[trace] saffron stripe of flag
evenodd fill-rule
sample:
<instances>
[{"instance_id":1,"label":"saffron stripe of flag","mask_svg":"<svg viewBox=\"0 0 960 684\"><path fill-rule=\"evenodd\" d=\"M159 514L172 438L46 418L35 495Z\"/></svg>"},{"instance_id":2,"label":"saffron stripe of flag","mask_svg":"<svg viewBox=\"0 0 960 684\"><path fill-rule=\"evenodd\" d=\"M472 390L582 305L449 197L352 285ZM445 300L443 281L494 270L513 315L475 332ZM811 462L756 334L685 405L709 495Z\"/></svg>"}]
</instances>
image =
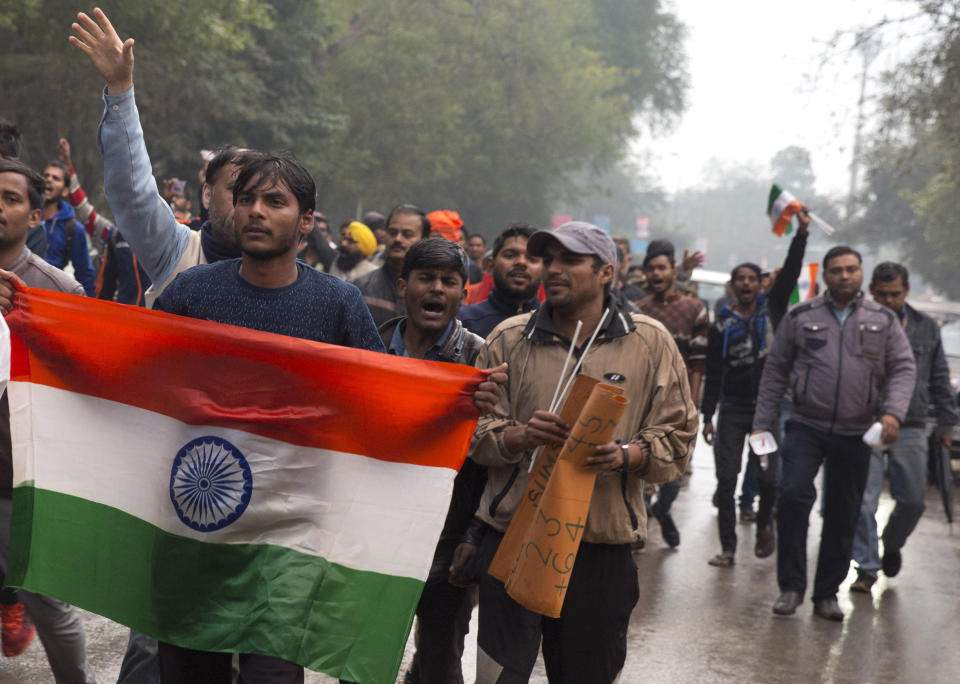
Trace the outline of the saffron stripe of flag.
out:
<instances>
[{"instance_id":1,"label":"saffron stripe of flag","mask_svg":"<svg viewBox=\"0 0 960 684\"><path fill-rule=\"evenodd\" d=\"M797 284L791 293L789 302L790 306L815 297L817 275L819 264L815 262L806 264L806 268L802 268L798 280Z\"/></svg>"},{"instance_id":2,"label":"saffron stripe of flag","mask_svg":"<svg viewBox=\"0 0 960 684\"><path fill-rule=\"evenodd\" d=\"M802 204L788 191L782 189L777 185L773 185L768 198L767 212L772 224L772 232L780 237L790 233L793 216L802 208Z\"/></svg>"},{"instance_id":3,"label":"saffron stripe of flag","mask_svg":"<svg viewBox=\"0 0 960 684\"><path fill-rule=\"evenodd\" d=\"M475 413L470 394L483 374L466 367L402 359L27 288L17 293L10 322L13 353L9 392L14 453L14 506L9 583L60 598L174 644L204 650L267 653L352 681L393 683L449 502L452 482L473 433Z\"/></svg>"}]
</instances>

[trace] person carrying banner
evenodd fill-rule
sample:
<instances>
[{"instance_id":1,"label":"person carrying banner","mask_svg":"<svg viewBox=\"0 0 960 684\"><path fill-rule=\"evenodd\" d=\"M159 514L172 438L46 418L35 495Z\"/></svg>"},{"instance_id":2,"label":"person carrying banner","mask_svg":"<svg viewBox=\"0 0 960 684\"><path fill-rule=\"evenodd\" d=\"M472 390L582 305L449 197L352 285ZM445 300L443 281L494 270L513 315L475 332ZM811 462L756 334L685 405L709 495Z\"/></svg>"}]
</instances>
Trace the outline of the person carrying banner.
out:
<instances>
[{"instance_id":1,"label":"person carrying banner","mask_svg":"<svg viewBox=\"0 0 960 684\"><path fill-rule=\"evenodd\" d=\"M28 286L79 295L85 294L82 285L66 273L43 260L26 247L27 231L41 222L45 187L43 178L18 161L2 159L0 163L0 270L0 311L5 315L11 311L13 290L8 281L17 278ZM87 662L84 628L79 615L73 607L57 599L17 589L17 594L37 628L47 654L51 669L57 682L92 682L96 679ZM0 398L0 575L6 575L12 504L12 448L10 430L8 393L4 392Z\"/></svg>"},{"instance_id":2,"label":"person carrying banner","mask_svg":"<svg viewBox=\"0 0 960 684\"><path fill-rule=\"evenodd\" d=\"M242 257L196 267L179 274L157 299L153 307L161 311L329 343L384 352L384 347L356 287L295 261L300 237L312 231L315 187L309 173L292 158L262 156L241 167L233 190L236 226ZM230 655L195 651L160 642L159 654L162 682L230 682ZM303 681L303 668L268 656L242 655L240 668L251 676L265 676L267 681Z\"/></svg>"},{"instance_id":3,"label":"person carrying banner","mask_svg":"<svg viewBox=\"0 0 960 684\"><path fill-rule=\"evenodd\" d=\"M465 295L468 272L467 254L456 243L442 238L429 238L413 245L405 256L398 283L399 294L404 299L407 316L389 320L378 329L390 354L433 361L473 365L483 343L483 338L467 330L456 317L457 310ZM446 518L417 609L416 636L417 649L404 679L404 684L463 684L461 660L475 595L472 585L455 585L447 580L455 549L463 539L475 511L486 480L486 469L467 458L454 480L454 488Z\"/></svg>"},{"instance_id":4,"label":"person carrying banner","mask_svg":"<svg viewBox=\"0 0 960 684\"><path fill-rule=\"evenodd\" d=\"M480 581L477 683L527 682L543 637L544 662L551 682L613 682L619 674L626 657L626 631L639 589L630 544L646 536L646 517L642 496L643 481L662 482L680 477L692 451L698 422L683 362L665 327L646 316L622 312L609 293L617 262L616 248L610 237L598 227L582 222L567 222L554 231L536 231L527 244L527 253L543 259L546 301L538 311L509 318L492 331L478 357L479 368L509 363L510 375L494 411L480 419L469 456L488 467L488 480L477 513L480 529L477 567L483 568ZM563 444L570 430L559 416L547 410L571 342L581 355L586 341L599 325L599 334L583 361L581 373L621 387L631 403L615 431L615 440L599 446L586 463L598 472L581 544L572 571L561 617L547 618L523 608L506 594L503 584L485 572L530 480L528 469L533 452L540 446ZM582 333L572 341L579 320Z\"/></svg>"}]
</instances>

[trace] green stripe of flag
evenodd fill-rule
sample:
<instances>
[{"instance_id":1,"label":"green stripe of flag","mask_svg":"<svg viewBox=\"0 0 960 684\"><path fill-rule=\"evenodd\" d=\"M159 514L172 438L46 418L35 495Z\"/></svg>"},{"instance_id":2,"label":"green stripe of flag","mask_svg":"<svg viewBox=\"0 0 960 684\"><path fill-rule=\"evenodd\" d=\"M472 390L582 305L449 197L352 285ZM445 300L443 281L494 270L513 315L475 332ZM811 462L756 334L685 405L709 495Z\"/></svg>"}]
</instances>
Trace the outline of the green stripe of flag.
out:
<instances>
[{"instance_id":1,"label":"green stripe of flag","mask_svg":"<svg viewBox=\"0 0 960 684\"><path fill-rule=\"evenodd\" d=\"M272 545L240 544L213 544L170 534L120 510L73 496L20 485L13 490L12 540L8 584L41 591L165 641L210 651L267 652L334 676L357 682L394 683L422 584L419 580L350 569L315 556ZM187 584L183 577L200 578ZM362 606L376 606L373 613Z\"/></svg>"}]
</instances>

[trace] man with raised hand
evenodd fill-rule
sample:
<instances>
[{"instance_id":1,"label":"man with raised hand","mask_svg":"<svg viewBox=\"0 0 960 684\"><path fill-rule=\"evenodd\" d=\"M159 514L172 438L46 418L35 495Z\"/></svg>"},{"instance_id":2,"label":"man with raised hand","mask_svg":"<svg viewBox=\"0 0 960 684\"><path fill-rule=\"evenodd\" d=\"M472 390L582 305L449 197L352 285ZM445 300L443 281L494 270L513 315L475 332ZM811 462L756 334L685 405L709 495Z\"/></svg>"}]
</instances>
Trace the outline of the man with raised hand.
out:
<instances>
[{"instance_id":1,"label":"man with raised hand","mask_svg":"<svg viewBox=\"0 0 960 684\"><path fill-rule=\"evenodd\" d=\"M754 434L776 431L781 401L789 389L793 405L780 452L782 469L777 518L777 571L780 594L772 609L776 615L792 615L803 598L807 584L807 536L810 512L817 497L814 479L823 463L825 474L822 534L812 597L815 616L838 622L845 619L835 596L849 569L853 539L870 463L870 448L862 439L875 421L882 425L880 439L884 445L894 444L907 412L916 377L914 360L907 337L892 311L863 296L861 255L848 246L835 246L823 258L823 278L827 288L825 294L793 307L780 323L764 367L753 422Z\"/></svg>"},{"instance_id":2,"label":"man with raised hand","mask_svg":"<svg viewBox=\"0 0 960 684\"><path fill-rule=\"evenodd\" d=\"M81 12L72 27L76 35L70 37L71 44L86 55L107 83L103 96L105 107L98 137L99 148L104 160L104 190L117 224L121 228L134 253L153 283L146 293L146 303L149 307L158 294L182 271L197 265L240 256L233 224L232 190L238 167L258 153L230 146L220 149L205 170L202 198L210 217L197 232L177 221L169 205L160 195L147 151L134 98L134 39L122 41L107 17L100 9L94 9L93 18Z\"/></svg>"},{"instance_id":3,"label":"man with raised hand","mask_svg":"<svg viewBox=\"0 0 960 684\"><path fill-rule=\"evenodd\" d=\"M949 448L952 442L951 431L960 419L951 386L949 368L944 354L939 326L932 318L910 306L906 301L909 291L909 271L899 263L883 262L874 269L869 289L874 300L893 311L907 335L917 368L917 378L905 419L896 442L885 449L872 451L869 473L853 544L853 558L858 564L858 579L849 587L853 591L869 593L881 568L888 578L899 574L902 561L901 550L922 515L925 505L928 454L927 421L930 405L934 405L936 420L935 438L939 445ZM883 484L884 456L886 456L891 497L897 502L883 531L884 555L880 559L876 515Z\"/></svg>"},{"instance_id":4,"label":"man with raised hand","mask_svg":"<svg viewBox=\"0 0 960 684\"><path fill-rule=\"evenodd\" d=\"M623 311L609 292L617 263L615 244L601 228L582 222L569 222L552 231L538 231L527 241L528 254L543 259L545 302L537 311L509 318L493 329L478 357L479 368L509 363L510 375L494 411L480 420L471 445L470 458L488 467L488 479L477 513L481 529L477 554L480 579L477 683L527 682L535 662L542 638L547 675L552 683L615 682L626 658L628 620L640 592L630 544L646 537L646 515L642 497L643 483L668 481L680 477L693 449L698 421L681 357L666 328L649 317ZM582 374L621 386L630 402L609 443L598 446L585 462L598 472L581 544L573 567L560 618L547 618L523 608L506 593L504 585L486 572L530 479L529 462L538 446L564 444L570 429L559 415L547 411L571 344L577 357L583 355ZM597 337L587 352L585 343L599 326ZM580 334L573 340L580 320Z\"/></svg>"}]
</instances>

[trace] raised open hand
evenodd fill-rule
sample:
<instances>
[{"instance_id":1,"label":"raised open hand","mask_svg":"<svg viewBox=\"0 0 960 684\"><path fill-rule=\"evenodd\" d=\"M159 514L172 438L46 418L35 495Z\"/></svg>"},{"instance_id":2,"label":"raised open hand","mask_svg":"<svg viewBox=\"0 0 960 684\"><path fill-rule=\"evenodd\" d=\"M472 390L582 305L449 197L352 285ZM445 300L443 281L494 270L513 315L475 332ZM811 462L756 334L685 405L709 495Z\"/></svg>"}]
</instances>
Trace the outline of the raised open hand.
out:
<instances>
[{"instance_id":1,"label":"raised open hand","mask_svg":"<svg viewBox=\"0 0 960 684\"><path fill-rule=\"evenodd\" d=\"M94 19L82 12L77 15L78 21L71 24L75 35L69 37L70 43L87 56L107 83L109 94L118 94L130 89L133 85L134 56L133 51L134 42L132 38L122 41L107 17L98 7L93 10Z\"/></svg>"},{"instance_id":2,"label":"raised open hand","mask_svg":"<svg viewBox=\"0 0 960 684\"><path fill-rule=\"evenodd\" d=\"M63 163L70 168L72 168L71 150L70 145L66 138L60 138L58 142L57 149L58 159Z\"/></svg>"}]
</instances>

